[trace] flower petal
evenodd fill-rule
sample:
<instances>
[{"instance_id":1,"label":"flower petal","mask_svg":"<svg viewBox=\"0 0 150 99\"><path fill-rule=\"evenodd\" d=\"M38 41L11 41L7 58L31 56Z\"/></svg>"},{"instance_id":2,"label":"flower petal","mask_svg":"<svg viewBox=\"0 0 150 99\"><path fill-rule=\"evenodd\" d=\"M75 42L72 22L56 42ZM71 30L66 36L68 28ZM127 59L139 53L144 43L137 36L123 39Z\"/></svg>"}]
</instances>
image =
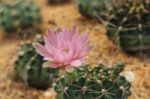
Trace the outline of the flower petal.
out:
<instances>
[{"instance_id":1,"label":"flower petal","mask_svg":"<svg viewBox=\"0 0 150 99\"><path fill-rule=\"evenodd\" d=\"M44 37L49 40L49 41L52 45L56 45L57 44L56 33L49 29L47 35Z\"/></svg>"},{"instance_id":2,"label":"flower petal","mask_svg":"<svg viewBox=\"0 0 150 99\"><path fill-rule=\"evenodd\" d=\"M71 62L70 65L76 67L77 67L81 66L82 62L79 60L75 60Z\"/></svg>"},{"instance_id":3,"label":"flower petal","mask_svg":"<svg viewBox=\"0 0 150 99\"><path fill-rule=\"evenodd\" d=\"M38 43L33 43L33 46L40 55L44 57L49 57L49 53L48 52L44 46Z\"/></svg>"},{"instance_id":4,"label":"flower petal","mask_svg":"<svg viewBox=\"0 0 150 99\"><path fill-rule=\"evenodd\" d=\"M54 61L55 60L51 57L44 57L44 60L50 61Z\"/></svg>"}]
</instances>

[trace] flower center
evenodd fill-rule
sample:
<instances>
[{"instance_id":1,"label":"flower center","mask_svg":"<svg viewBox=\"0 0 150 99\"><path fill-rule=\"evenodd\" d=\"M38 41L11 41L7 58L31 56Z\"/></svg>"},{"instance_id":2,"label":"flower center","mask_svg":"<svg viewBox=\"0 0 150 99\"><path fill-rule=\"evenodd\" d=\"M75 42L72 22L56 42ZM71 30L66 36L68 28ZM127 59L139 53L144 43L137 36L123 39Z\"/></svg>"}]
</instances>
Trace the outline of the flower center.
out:
<instances>
[{"instance_id":1,"label":"flower center","mask_svg":"<svg viewBox=\"0 0 150 99\"><path fill-rule=\"evenodd\" d=\"M62 49L62 52L69 53L70 49L69 48L66 48Z\"/></svg>"}]
</instances>

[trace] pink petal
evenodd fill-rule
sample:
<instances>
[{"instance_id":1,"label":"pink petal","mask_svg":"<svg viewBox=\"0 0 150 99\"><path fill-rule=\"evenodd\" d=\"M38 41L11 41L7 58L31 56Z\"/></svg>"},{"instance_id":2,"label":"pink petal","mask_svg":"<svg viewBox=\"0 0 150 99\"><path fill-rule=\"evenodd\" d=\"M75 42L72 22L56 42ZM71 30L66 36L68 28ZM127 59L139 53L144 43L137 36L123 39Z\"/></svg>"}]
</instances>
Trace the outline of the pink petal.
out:
<instances>
[{"instance_id":1,"label":"pink petal","mask_svg":"<svg viewBox=\"0 0 150 99\"><path fill-rule=\"evenodd\" d=\"M76 67L78 67L82 65L81 61L79 60L75 60L71 62L70 65Z\"/></svg>"},{"instance_id":2,"label":"pink petal","mask_svg":"<svg viewBox=\"0 0 150 99\"><path fill-rule=\"evenodd\" d=\"M65 39L63 38L65 38L62 32L60 32L59 34L58 32L57 39L57 48L61 47L63 43L64 41L65 43Z\"/></svg>"},{"instance_id":3,"label":"pink petal","mask_svg":"<svg viewBox=\"0 0 150 99\"><path fill-rule=\"evenodd\" d=\"M52 39L45 36L44 38L44 42L52 45L55 46L57 45L57 42L55 41L49 40Z\"/></svg>"},{"instance_id":4,"label":"pink petal","mask_svg":"<svg viewBox=\"0 0 150 99\"><path fill-rule=\"evenodd\" d=\"M49 53L48 52L44 46L38 43L33 43L33 46L40 55L44 57L50 57Z\"/></svg>"},{"instance_id":5,"label":"pink petal","mask_svg":"<svg viewBox=\"0 0 150 99\"><path fill-rule=\"evenodd\" d=\"M80 39L78 38L80 38L78 34L74 34L72 38L72 44L76 50L78 50L82 48L82 44L80 43L82 43Z\"/></svg>"},{"instance_id":6,"label":"pink petal","mask_svg":"<svg viewBox=\"0 0 150 99\"><path fill-rule=\"evenodd\" d=\"M57 49L52 45L50 43L46 42L45 41L45 46L48 52L52 55L56 52Z\"/></svg>"},{"instance_id":7,"label":"pink petal","mask_svg":"<svg viewBox=\"0 0 150 99\"><path fill-rule=\"evenodd\" d=\"M48 39L51 44L56 45L57 43L56 37L56 33L49 29L47 34L48 35L44 37L47 39Z\"/></svg>"},{"instance_id":8,"label":"pink petal","mask_svg":"<svg viewBox=\"0 0 150 99\"><path fill-rule=\"evenodd\" d=\"M57 68L60 67L58 64L52 63L48 65L50 66L49 67L53 68Z\"/></svg>"},{"instance_id":9,"label":"pink petal","mask_svg":"<svg viewBox=\"0 0 150 99\"><path fill-rule=\"evenodd\" d=\"M59 63L63 63L64 62L64 58L63 54L60 53L62 52L56 51L55 50L54 59L54 60L58 62Z\"/></svg>"},{"instance_id":10,"label":"pink petal","mask_svg":"<svg viewBox=\"0 0 150 99\"><path fill-rule=\"evenodd\" d=\"M74 57L76 57L80 54L80 50L81 51L83 46L82 45L80 40L71 39L73 40L72 43L72 48L74 52Z\"/></svg>"},{"instance_id":11,"label":"pink petal","mask_svg":"<svg viewBox=\"0 0 150 99\"><path fill-rule=\"evenodd\" d=\"M62 30L63 38L65 41L69 41L70 38L69 35L70 34L68 29L65 28Z\"/></svg>"},{"instance_id":12,"label":"pink petal","mask_svg":"<svg viewBox=\"0 0 150 99\"><path fill-rule=\"evenodd\" d=\"M51 57L44 57L44 60L50 61L54 61L55 60Z\"/></svg>"}]
</instances>

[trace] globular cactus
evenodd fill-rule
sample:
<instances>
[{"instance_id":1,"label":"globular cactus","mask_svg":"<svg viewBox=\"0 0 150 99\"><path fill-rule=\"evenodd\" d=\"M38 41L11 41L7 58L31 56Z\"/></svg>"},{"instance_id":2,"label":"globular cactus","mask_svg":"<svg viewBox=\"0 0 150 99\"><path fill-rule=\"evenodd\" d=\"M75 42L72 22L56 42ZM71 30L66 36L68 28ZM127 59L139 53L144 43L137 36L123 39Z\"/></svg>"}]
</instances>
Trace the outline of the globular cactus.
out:
<instances>
[{"instance_id":1,"label":"globular cactus","mask_svg":"<svg viewBox=\"0 0 150 99\"><path fill-rule=\"evenodd\" d=\"M111 67L105 67L105 66L101 64L93 69L84 67L85 68L80 68L77 70L71 73L67 73L65 74L61 77L57 79L55 84L54 85L55 89L57 93L57 99L128 99L131 93L130 90L130 82L126 80L126 78L125 77L120 75L120 74L124 69L124 64L123 66L122 62Z\"/></svg>"},{"instance_id":2,"label":"globular cactus","mask_svg":"<svg viewBox=\"0 0 150 99\"><path fill-rule=\"evenodd\" d=\"M108 14L105 12L108 12L108 10L111 10L111 6L110 6L112 2L111 1L113 0L78 0L77 3L79 11L82 15L87 17L90 18L96 18L101 17L106 18Z\"/></svg>"},{"instance_id":3,"label":"globular cactus","mask_svg":"<svg viewBox=\"0 0 150 99\"><path fill-rule=\"evenodd\" d=\"M35 88L40 89L46 89L51 86L52 83L55 78L57 78L57 74L58 70L56 69L46 68L42 67L42 66L44 62L42 56L38 55L32 45L32 43L26 43L21 46L20 54L17 61L15 63L15 68L16 72L21 79L28 85Z\"/></svg>"},{"instance_id":4,"label":"globular cactus","mask_svg":"<svg viewBox=\"0 0 150 99\"><path fill-rule=\"evenodd\" d=\"M36 25L41 22L40 8L32 2L31 1L21 0L16 0L16 2L7 2L1 1L0 4L0 28L6 31L17 30L15 29L22 28L28 28Z\"/></svg>"},{"instance_id":5,"label":"globular cactus","mask_svg":"<svg viewBox=\"0 0 150 99\"><path fill-rule=\"evenodd\" d=\"M122 4L123 5L115 8L113 8L112 16L109 18L107 26L107 33L108 37L112 39L115 43L116 44L122 49L128 52L149 52L150 48L150 32L149 34L150 26L150 1L148 0L126 0L126 3Z\"/></svg>"}]
</instances>

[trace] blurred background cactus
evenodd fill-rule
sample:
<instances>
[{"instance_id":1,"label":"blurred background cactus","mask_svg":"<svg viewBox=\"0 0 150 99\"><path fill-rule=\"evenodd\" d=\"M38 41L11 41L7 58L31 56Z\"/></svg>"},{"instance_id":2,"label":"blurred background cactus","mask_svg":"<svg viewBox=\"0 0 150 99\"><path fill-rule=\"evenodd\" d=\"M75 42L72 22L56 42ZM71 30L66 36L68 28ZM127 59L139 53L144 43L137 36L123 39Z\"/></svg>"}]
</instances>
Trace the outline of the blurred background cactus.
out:
<instances>
[{"instance_id":1,"label":"blurred background cactus","mask_svg":"<svg viewBox=\"0 0 150 99\"><path fill-rule=\"evenodd\" d=\"M85 67L77 69L77 70L71 73L66 73L56 80L56 84L54 84L55 89L57 93L57 99L128 99L128 95L129 97L131 93L130 90L130 82L126 80L126 78L125 77L120 75L120 74L124 69L125 66L121 63L119 63L111 67L105 67L105 66L101 64L93 69Z\"/></svg>"},{"instance_id":2,"label":"blurred background cactus","mask_svg":"<svg viewBox=\"0 0 150 99\"><path fill-rule=\"evenodd\" d=\"M6 31L16 30L18 28L26 28L34 26L40 23L41 21L40 8L35 4L31 1L27 0L16 0L13 2L9 1L9 2L4 1L0 1L0 28Z\"/></svg>"},{"instance_id":3,"label":"blurred background cactus","mask_svg":"<svg viewBox=\"0 0 150 99\"><path fill-rule=\"evenodd\" d=\"M21 46L21 47L19 56L15 64L15 69L18 76L28 85L35 88L40 89L46 89L51 86L51 85L53 81L57 75L54 74L57 74L58 70L49 68L48 67L46 68L42 67L42 66L44 62L42 56L38 55L32 45L32 43L26 43ZM40 38L39 40L41 40Z\"/></svg>"},{"instance_id":4,"label":"blurred background cactus","mask_svg":"<svg viewBox=\"0 0 150 99\"><path fill-rule=\"evenodd\" d=\"M96 18L101 17L105 19L108 15L109 14L105 12L109 12L107 11L111 10L111 6L112 0L78 0L77 2L79 11L82 15L87 17L90 18Z\"/></svg>"},{"instance_id":5,"label":"blurred background cactus","mask_svg":"<svg viewBox=\"0 0 150 99\"><path fill-rule=\"evenodd\" d=\"M122 4L122 6L116 7L113 8L113 12L110 14L112 14L109 19L108 22L107 27L108 31L107 33L108 37L112 39L116 44L124 50L126 51L133 52L146 52L150 50L150 32L149 34L150 26L150 1L148 0L126 0L126 3ZM116 3L117 5L117 2Z\"/></svg>"}]
</instances>

